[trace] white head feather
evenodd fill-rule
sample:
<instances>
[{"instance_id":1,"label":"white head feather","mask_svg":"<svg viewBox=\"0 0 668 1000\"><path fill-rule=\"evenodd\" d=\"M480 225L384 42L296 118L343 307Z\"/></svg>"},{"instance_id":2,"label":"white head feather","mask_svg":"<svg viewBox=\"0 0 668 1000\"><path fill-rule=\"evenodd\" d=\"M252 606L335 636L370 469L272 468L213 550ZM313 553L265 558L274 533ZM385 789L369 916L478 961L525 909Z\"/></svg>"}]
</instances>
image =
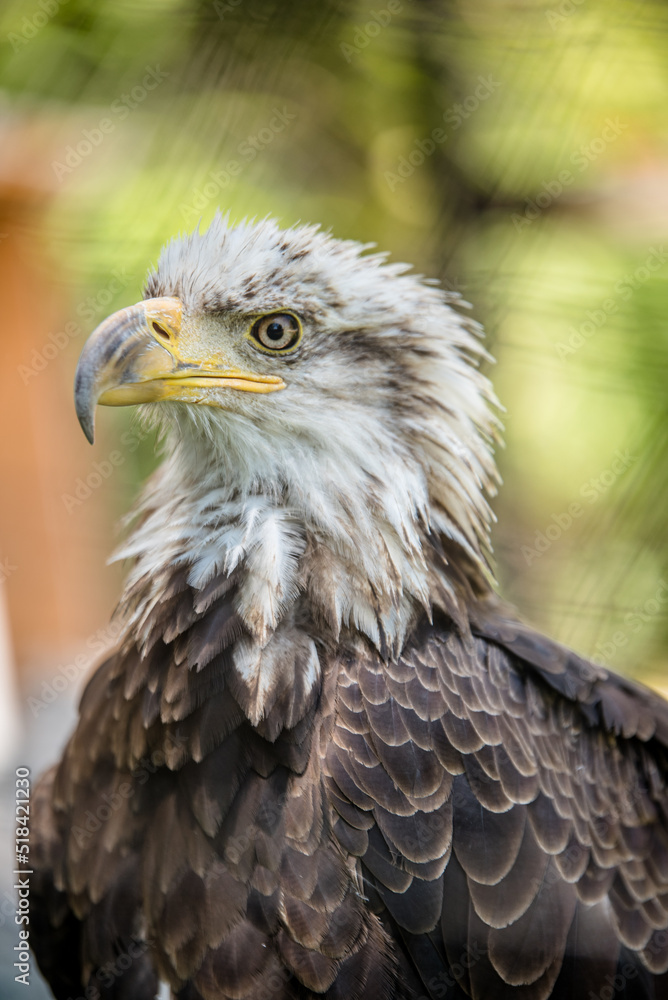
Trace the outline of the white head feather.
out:
<instances>
[{"instance_id":1,"label":"white head feather","mask_svg":"<svg viewBox=\"0 0 668 1000\"><path fill-rule=\"evenodd\" d=\"M299 616L325 624L335 638L350 628L385 651L398 652L418 612L449 594L455 602L455 579L437 552L442 541L460 554L469 574L488 575L490 512L487 499L497 482L491 447L498 432L493 391L478 367L485 355L478 326L453 308L459 298L409 274L407 264L387 263L385 255L365 253L367 245L336 240L312 225L282 230L272 220L231 226L219 214L206 232L175 239L165 249L147 283L146 296L180 296L186 314L202 317L202 323L244 330L249 316L285 309L300 315L305 335L295 356L271 359L288 388L265 396L225 389L224 408L165 402L146 407L150 419L162 424L167 458L148 488L141 505L143 520L119 555L137 559L128 584L146 581L128 625L138 634L173 567L188 565L190 586L201 590L216 574L243 565L245 576L236 598L238 610L260 650Z\"/></svg>"}]
</instances>

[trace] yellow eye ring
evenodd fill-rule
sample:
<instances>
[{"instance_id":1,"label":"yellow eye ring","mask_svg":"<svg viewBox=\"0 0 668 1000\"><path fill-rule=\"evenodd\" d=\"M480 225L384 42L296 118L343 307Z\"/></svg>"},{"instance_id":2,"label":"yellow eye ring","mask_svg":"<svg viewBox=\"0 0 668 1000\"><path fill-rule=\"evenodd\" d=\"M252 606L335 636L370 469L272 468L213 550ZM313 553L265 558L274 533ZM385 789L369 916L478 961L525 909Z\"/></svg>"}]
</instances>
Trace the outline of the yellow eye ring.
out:
<instances>
[{"instance_id":1,"label":"yellow eye ring","mask_svg":"<svg viewBox=\"0 0 668 1000\"><path fill-rule=\"evenodd\" d=\"M292 313L282 311L268 314L257 318L248 332L247 337L253 342L253 346L267 354L282 355L294 352L301 342L303 331L299 318Z\"/></svg>"}]
</instances>

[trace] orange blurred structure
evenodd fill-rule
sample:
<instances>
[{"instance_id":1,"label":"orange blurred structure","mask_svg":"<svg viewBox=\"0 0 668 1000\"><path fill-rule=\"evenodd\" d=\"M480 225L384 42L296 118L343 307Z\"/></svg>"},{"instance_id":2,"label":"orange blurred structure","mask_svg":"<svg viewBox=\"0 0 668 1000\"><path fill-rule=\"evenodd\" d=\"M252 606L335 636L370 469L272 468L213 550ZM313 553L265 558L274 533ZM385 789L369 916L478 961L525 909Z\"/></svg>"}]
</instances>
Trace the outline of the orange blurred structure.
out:
<instances>
[{"instance_id":1,"label":"orange blurred structure","mask_svg":"<svg viewBox=\"0 0 668 1000\"><path fill-rule=\"evenodd\" d=\"M0 464L2 483L0 494L0 585L5 593L11 640L18 670L43 668L52 672L58 662L87 647L86 639L107 622L113 599L112 572L103 570L112 525L102 490L73 509L62 501L94 459L76 421L71 400L72 375L85 331L68 316L68 304L54 272L55 258L46 245L44 223L51 193L47 166L48 131L23 124L5 130L0 155L0 296L2 304L0 387Z\"/></svg>"}]
</instances>

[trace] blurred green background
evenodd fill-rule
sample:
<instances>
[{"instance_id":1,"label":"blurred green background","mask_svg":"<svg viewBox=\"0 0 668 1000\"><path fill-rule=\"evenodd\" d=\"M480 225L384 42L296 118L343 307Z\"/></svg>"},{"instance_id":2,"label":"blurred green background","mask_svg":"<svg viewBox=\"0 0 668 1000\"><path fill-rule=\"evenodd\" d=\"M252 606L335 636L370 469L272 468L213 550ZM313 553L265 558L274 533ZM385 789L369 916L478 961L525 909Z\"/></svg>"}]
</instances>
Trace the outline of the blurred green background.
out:
<instances>
[{"instance_id":1,"label":"blurred green background","mask_svg":"<svg viewBox=\"0 0 668 1000\"><path fill-rule=\"evenodd\" d=\"M119 591L119 567L104 567L119 521L155 462L154 442L138 430L131 410L102 410L94 450L87 445L73 415L72 382L78 355L88 334L105 315L140 298L144 274L168 237L208 223L218 206L234 219L272 215L286 223L317 221L337 236L375 243L461 294L487 329L488 346L499 362L490 372L504 407L507 447L498 456L503 479L494 538L501 591L528 620L576 649L668 692L668 433L668 325L665 318L668 269L668 7L628 0L292 0L4 0L0 14L0 479L0 796L13 790L13 763L39 770L56 757L73 723L75 698L88 670L114 635L106 624ZM9 802L0 819L0 993L20 995L11 973L14 939ZM34 970L33 997L47 996Z\"/></svg>"},{"instance_id":2,"label":"blurred green background","mask_svg":"<svg viewBox=\"0 0 668 1000\"><path fill-rule=\"evenodd\" d=\"M5 205L34 268L32 295L49 288L76 329L46 372L26 383L26 392L40 396L48 379L67 402L68 434L78 435L70 405L72 375L83 340L104 315L139 298L144 274L168 236L206 224L219 206L235 219L271 214L286 223L316 220L339 236L373 242L462 294L487 330L489 348L499 362L490 372L505 409L506 447L498 456L505 485L496 501L495 543L501 591L531 622L582 652L660 686L666 681L668 415L666 397L668 334L665 313L668 267L668 10L664 4L600 0L395 0L279 3L268 0L6 0L0 13L0 113ZM89 502L101 511L95 544L111 549L110 523L125 511L154 460L152 441L146 439ZM103 434L98 460L111 450L133 421L130 411L103 411L97 418ZM114 595L116 571L101 571L84 586ZM20 183L38 194L18 214L11 206ZM96 456L82 450L78 476L86 477ZM79 510L67 510L69 531L78 532ZM21 571L6 582L20 589Z\"/></svg>"}]
</instances>

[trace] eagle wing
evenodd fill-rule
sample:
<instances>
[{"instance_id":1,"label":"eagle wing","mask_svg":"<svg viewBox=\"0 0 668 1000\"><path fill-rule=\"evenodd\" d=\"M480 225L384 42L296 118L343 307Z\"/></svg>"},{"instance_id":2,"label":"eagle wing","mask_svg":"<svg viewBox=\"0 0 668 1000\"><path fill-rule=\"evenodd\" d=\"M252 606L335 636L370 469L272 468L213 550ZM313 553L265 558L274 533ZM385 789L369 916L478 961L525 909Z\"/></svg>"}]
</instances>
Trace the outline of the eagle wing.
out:
<instances>
[{"instance_id":1,"label":"eagle wing","mask_svg":"<svg viewBox=\"0 0 668 1000\"><path fill-rule=\"evenodd\" d=\"M232 650L244 630L234 607L236 580L223 573L204 592L192 591L183 572L162 587L163 599L149 620L142 649L127 643L98 667L82 696L79 722L59 765L41 778L33 823L31 897L37 920L30 942L57 1000L70 1000L87 991L106 1000L154 1000L159 977L170 982L179 1000L303 1000L326 992L330 1000L373 994L374 998L406 996L402 982L391 980L400 960L391 954L391 940L366 905L359 884L356 861L332 836L319 750L332 723L336 676L331 671L320 698L299 683L309 673L311 661L298 641L281 648L271 710L257 729L244 716L255 694L233 665ZM296 713L296 725L278 725Z\"/></svg>"},{"instance_id":2,"label":"eagle wing","mask_svg":"<svg viewBox=\"0 0 668 1000\"><path fill-rule=\"evenodd\" d=\"M360 859L368 901L421 978L423 992L432 998L465 996L480 1000L600 997L659 997L668 995L668 704L647 689L609 673L489 607L479 606L468 639L446 622L422 628L398 660L385 662L370 648L340 663L335 724L325 763L328 792L335 815L334 831L341 844Z\"/></svg>"},{"instance_id":3,"label":"eagle wing","mask_svg":"<svg viewBox=\"0 0 668 1000\"><path fill-rule=\"evenodd\" d=\"M668 739L668 707L658 697L587 662L490 609L478 606L472 634L466 636L446 619L419 627L400 658L386 661L363 640L329 655L323 650L324 685L315 702L298 681L309 670L298 643L285 648L276 675L275 708L258 730L244 718L249 696L229 654L241 630L234 613L234 580L213 582L210 604L191 592L184 578L167 588L143 651L131 646L115 653L98 669L82 698L80 722L60 765L40 782L34 825L32 898L36 924L30 939L57 998L76 997L87 984L109 1000L153 998L158 975L173 982L181 1000L264 997L269 983L273 1000L441 997L481 1000L607 999L602 989L615 989L615 998L662 998L668 988L668 830L665 783ZM275 720L291 713L301 721L281 731Z\"/></svg>"}]
</instances>

